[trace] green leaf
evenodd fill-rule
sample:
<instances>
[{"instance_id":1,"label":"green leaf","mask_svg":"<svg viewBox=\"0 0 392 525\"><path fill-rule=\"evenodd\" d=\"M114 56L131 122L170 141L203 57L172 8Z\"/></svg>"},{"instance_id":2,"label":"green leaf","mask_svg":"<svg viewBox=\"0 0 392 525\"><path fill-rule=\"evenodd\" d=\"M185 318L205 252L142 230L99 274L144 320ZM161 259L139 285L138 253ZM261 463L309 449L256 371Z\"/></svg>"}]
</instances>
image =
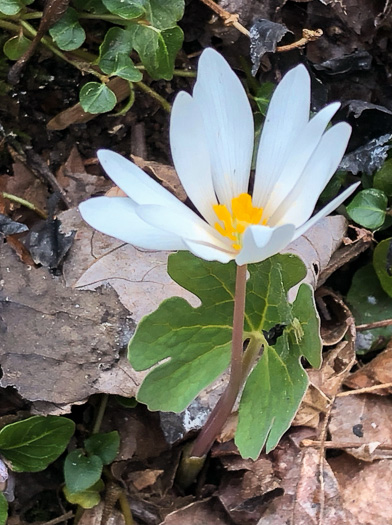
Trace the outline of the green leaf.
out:
<instances>
[{"instance_id":1,"label":"green leaf","mask_svg":"<svg viewBox=\"0 0 392 525\"><path fill-rule=\"evenodd\" d=\"M6 525L7 520L8 516L8 503L3 493L1 491L0 493L0 525Z\"/></svg>"},{"instance_id":2,"label":"green leaf","mask_svg":"<svg viewBox=\"0 0 392 525\"><path fill-rule=\"evenodd\" d=\"M387 159L378 172L374 176L373 183L374 187L384 192L388 197L392 197L392 159Z\"/></svg>"},{"instance_id":3,"label":"green leaf","mask_svg":"<svg viewBox=\"0 0 392 525\"><path fill-rule=\"evenodd\" d=\"M89 82L82 87L80 91L80 103L84 111L94 114L102 113L110 111L115 107L117 100L113 91L104 84L96 82Z\"/></svg>"},{"instance_id":4,"label":"green leaf","mask_svg":"<svg viewBox=\"0 0 392 525\"><path fill-rule=\"evenodd\" d=\"M186 252L180 252L169 257L168 272L176 282L199 297L203 305L193 309L184 299L174 297L163 302L156 311L141 321L129 346L129 359L135 370L144 370L158 364L146 377L138 393L137 400L148 405L151 410L182 411L201 390L217 378L228 366L230 358L233 306L236 267L234 263L223 264L201 260ZM297 257L290 255L279 255L261 263L249 266L250 277L247 288L245 331L260 334L262 330L268 330L279 323L290 324L292 318L291 309L286 300L286 291L305 276L305 267Z\"/></svg>"},{"instance_id":5,"label":"green leaf","mask_svg":"<svg viewBox=\"0 0 392 525\"><path fill-rule=\"evenodd\" d=\"M149 4L149 8L147 12L147 17L151 24L153 26L159 29L166 29L174 27L179 20L183 17L185 4L184 0L150 0Z\"/></svg>"},{"instance_id":6,"label":"green leaf","mask_svg":"<svg viewBox=\"0 0 392 525\"><path fill-rule=\"evenodd\" d=\"M392 318L392 303L391 299L384 291L381 286L372 264L369 264L356 272L353 278L351 286L346 298L348 303L351 308L357 324L365 324ZM385 338L387 341L392 335L392 325L387 327L357 332L356 346L359 353L364 353L368 351L378 342L379 338Z\"/></svg>"},{"instance_id":7,"label":"green leaf","mask_svg":"<svg viewBox=\"0 0 392 525\"><path fill-rule=\"evenodd\" d=\"M120 439L118 431L114 431L105 434L103 433L93 435L84 441L85 450L89 453L100 457L104 465L107 465L113 462L118 452L120 444Z\"/></svg>"},{"instance_id":8,"label":"green leaf","mask_svg":"<svg viewBox=\"0 0 392 525\"><path fill-rule=\"evenodd\" d=\"M254 99L257 105L260 112L263 116L266 116L268 106L275 88L275 84L268 82L264 82L258 89Z\"/></svg>"},{"instance_id":9,"label":"green leaf","mask_svg":"<svg viewBox=\"0 0 392 525\"><path fill-rule=\"evenodd\" d=\"M6 15L12 16L18 14L21 9L27 5L31 4L34 0L0 0L0 12Z\"/></svg>"},{"instance_id":10,"label":"green leaf","mask_svg":"<svg viewBox=\"0 0 392 525\"><path fill-rule=\"evenodd\" d=\"M97 14L107 14L108 12L107 8L103 4L101 0L73 0L72 3L76 9L76 10L81 11Z\"/></svg>"},{"instance_id":11,"label":"green leaf","mask_svg":"<svg viewBox=\"0 0 392 525\"><path fill-rule=\"evenodd\" d=\"M36 416L7 425L0 430L0 450L2 454L11 465L12 470L19 472L35 472L43 470L52 462L59 457L66 447L74 431L74 423L70 420L62 417L52 416Z\"/></svg>"},{"instance_id":12,"label":"green leaf","mask_svg":"<svg viewBox=\"0 0 392 525\"><path fill-rule=\"evenodd\" d=\"M381 241L374 250L373 259L373 265L382 287L385 292L392 298L392 238Z\"/></svg>"},{"instance_id":13,"label":"green leaf","mask_svg":"<svg viewBox=\"0 0 392 525\"><path fill-rule=\"evenodd\" d=\"M239 413L239 420L235 440L242 457L250 457L256 459L265 444L267 453L276 446L284 432L288 429L305 393L308 383L307 375L301 363L301 356L305 356L312 366L319 367L321 363L321 350L322 346L319 331L319 319L314 305L312 289L308 285L302 284L299 289L296 299L292 307L293 320L298 320L287 327L275 346L266 346L261 358L247 380L240 402Z\"/></svg>"},{"instance_id":14,"label":"green leaf","mask_svg":"<svg viewBox=\"0 0 392 525\"><path fill-rule=\"evenodd\" d=\"M6 41L3 47L4 54L11 60L17 60L26 52L32 42L22 34L19 35L13 37Z\"/></svg>"},{"instance_id":15,"label":"green leaf","mask_svg":"<svg viewBox=\"0 0 392 525\"><path fill-rule=\"evenodd\" d=\"M85 41L86 35L84 30L80 24L78 14L76 10L70 7L65 13L49 30L51 36L60 49L67 51L71 51L79 48L83 43Z\"/></svg>"},{"instance_id":16,"label":"green leaf","mask_svg":"<svg viewBox=\"0 0 392 525\"><path fill-rule=\"evenodd\" d=\"M101 477L103 465L101 458L95 455L87 457L82 449L76 449L68 455L65 461L64 468L65 483L70 493L74 494L77 493L82 492L92 487Z\"/></svg>"},{"instance_id":17,"label":"green leaf","mask_svg":"<svg viewBox=\"0 0 392 525\"><path fill-rule=\"evenodd\" d=\"M142 73L137 69L129 56L132 49L132 36L130 32L126 30L116 27L108 29L104 40L100 47L99 65L102 71L109 75L115 75L133 82L139 82L142 78Z\"/></svg>"},{"instance_id":18,"label":"green leaf","mask_svg":"<svg viewBox=\"0 0 392 525\"><path fill-rule=\"evenodd\" d=\"M71 493L66 485L64 486L63 490L66 498L69 503L82 506L82 508L87 509L93 508L95 506L99 503L101 498L99 493L106 487L101 479L91 487L83 491L75 493Z\"/></svg>"},{"instance_id":19,"label":"green leaf","mask_svg":"<svg viewBox=\"0 0 392 525\"><path fill-rule=\"evenodd\" d=\"M174 64L176 56L182 45L183 39L183 32L178 26L164 30L158 29L152 26L140 25L135 25L129 28L133 35L133 45L139 55L142 62L150 76L154 79L160 79L171 80L173 76Z\"/></svg>"},{"instance_id":20,"label":"green leaf","mask_svg":"<svg viewBox=\"0 0 392 525\"><path fill-rule=\"evenodd\" d=\"M352 219L359 224L367 228L376 229L380 227L384 222L386 214L387 202L387 198L384 192L374 188L370 188L361 191L356 195L347 207L347 212Z\"/></svg>"},{"instance_id":21,"label":"green leaf","mask_svg":"<svg viewBox=\"0 0 392 525\"><path fill-rule=\"evenodd\" d=\"M319 200L323 203L329 202L331 200L338 194L342 186L345 182L347 177L347 172L342 170L338 170L332 177L320 195Z\"/></svg>"},{"instance_id":22,"label":"green leaf","mask_svg":"<svg viewBox=\"0 0 392 525\"><path fill-rule=\"evenodd\" d=\"M112 13L122 18L129 19L129 20L138 18L144 15L148 7L148 0L103 0L103 3L108 10Z\"/></svg>"}]
</instances>

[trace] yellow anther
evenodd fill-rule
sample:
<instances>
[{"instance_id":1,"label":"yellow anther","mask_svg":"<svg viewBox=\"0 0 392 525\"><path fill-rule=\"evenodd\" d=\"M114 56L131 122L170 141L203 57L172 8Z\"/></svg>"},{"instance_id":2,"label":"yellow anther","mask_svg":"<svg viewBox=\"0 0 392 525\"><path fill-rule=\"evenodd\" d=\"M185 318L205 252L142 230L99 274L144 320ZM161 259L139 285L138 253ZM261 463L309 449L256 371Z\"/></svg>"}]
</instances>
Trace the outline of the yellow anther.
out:
<instances>
[{"instance_id":1,"label":"yellow anther","mask_svg":"<svg viewBox=\"0 0 392 525\"><path fill-rule=\"evenodd\" d=\"M243 193L231 200L231 214L226 205L220 204L213 205L213 208L218 218L223 223L223 227L218 221L214 226L221 235L235 242L231 245L234 249L239 251L242 246L242 235L250 224L259 224L266 225L267 219L262 220L263 208L257 208L252 205L252 198L248 193Z\"/></svg>"}]
</instances>

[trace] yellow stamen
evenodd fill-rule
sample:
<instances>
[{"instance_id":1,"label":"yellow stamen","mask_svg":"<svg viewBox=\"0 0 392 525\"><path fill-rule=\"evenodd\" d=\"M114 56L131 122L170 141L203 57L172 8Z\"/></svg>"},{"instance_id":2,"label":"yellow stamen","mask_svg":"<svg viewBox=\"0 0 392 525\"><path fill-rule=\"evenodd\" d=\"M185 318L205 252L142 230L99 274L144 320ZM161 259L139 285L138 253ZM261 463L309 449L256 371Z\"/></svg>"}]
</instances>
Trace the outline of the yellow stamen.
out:
<instances>
[{"instance_id":1,"label":"yellow stamen","mask_svg":"<svg viewBox=\"0 0 392 525\"><path fill-rule=\"evenodd\" d=\"M257 208L252 205L252 199L250 195L246 193L243 193L231 200L231 214L226 205L220 204L213 205L213 208L218 218L223 223L223 227L218 221L215 225L215 227L222 236L227 237L234 242L231 246L236 250L240 250L242 246L242 235L250 224L259 224L266 225L267 221L266 218L262 220L263 208Z\"/></svg>"}]
</instances>

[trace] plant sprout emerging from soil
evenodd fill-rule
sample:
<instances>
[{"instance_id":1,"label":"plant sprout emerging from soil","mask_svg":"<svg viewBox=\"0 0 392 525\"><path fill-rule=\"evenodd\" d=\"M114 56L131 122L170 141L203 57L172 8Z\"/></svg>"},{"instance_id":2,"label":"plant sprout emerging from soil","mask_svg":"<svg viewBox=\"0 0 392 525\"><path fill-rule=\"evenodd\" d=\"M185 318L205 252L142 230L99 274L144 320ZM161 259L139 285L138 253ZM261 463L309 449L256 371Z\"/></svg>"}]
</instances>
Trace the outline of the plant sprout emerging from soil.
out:
<instances>
[{"instance_id":1,"label":"plant sprout emerging from soil","mask_svg":"<svg viewBox=\"0 0 392 525\"><path fill-rule=\"evenodd\" d=\"M173 106L170 129L170 143L175 166L184 188L199 214L191 210L132 163L114 152L102 150L98 155L104 169L116 184L127 194L127 198L97 197L82 203L80 209L83 218L99 231L141 248L163 250L187 250L201 259L226 263L235 260L236 274L231 352L230 379L224 393L190 451L192 458L205 456L232 409L243 383L243 352L247 265L264 261L281 251L318 221L334 210L353 192L357 185L352 185L311 218L313 210L320 194L336 170L346 148L351 132L350 126L343 121L325 130L341 104L331 103L309 120L310 102L310 76L302 64L288 72L278 86L271 100L258 147L253 191L249 192L251 165L254 143L254 127L252 113L245 90L223 57L212 49L205 49L200 58L197 79L192 96L184 92L178 94Z\"/></svg>"}]
</instances>

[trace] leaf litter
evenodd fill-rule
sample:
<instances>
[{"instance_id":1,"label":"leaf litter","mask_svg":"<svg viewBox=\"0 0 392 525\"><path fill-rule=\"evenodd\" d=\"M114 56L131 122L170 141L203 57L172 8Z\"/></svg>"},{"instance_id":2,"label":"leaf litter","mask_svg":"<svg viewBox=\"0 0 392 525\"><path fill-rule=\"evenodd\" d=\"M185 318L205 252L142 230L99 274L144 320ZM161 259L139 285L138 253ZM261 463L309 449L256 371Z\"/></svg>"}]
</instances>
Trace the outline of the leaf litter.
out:
<instances>
[{"instance_id":1,"label":"leaf litter","mask_svg":"<svg viewBox=\"0 0 392 525\"><path fill-rule=\"evenodd\" d=\"M312 382L291 428L273 452L254 461L241 459L229 439L232 434L228 430L213 451L209 471L214 473L196 490L198 501L193 494L181 495L173 487L175 471L183 441L199 428L198 413L208 413L219 394L224 376L214 391L203 394L194 405L194 411L177 415L177 422L142 410L121 409L112 402L105 424L120 431L122 447L116 462L111 466L114 477L128 487L136 522L151 524L233 523L269 525L291 522L296 525L318 523L357 525L384 525L392 520L390 500L391 453L390 418L390 327L358 331L357 348L361 351L355 359L353 341L341 339L350 328L351 316L345 300L334 293L336 275L349 284L342 289L358 325L392 317L390 302L374 275L355 259L366 259L366 251L374 242L371 234L357 230L355 241L345 236L346 220L336 216L295 247L304 258L308 269L307 281L315 288L326 282L320 312L324 318L325 359L320 370L308 370ZM16 237L5 231L7 242L1 245L1 281L0 344L3 388L17 392L30 404L32 413L62 413L98 392L134 396L143 375L133 372L125 358L125 346L138 321L167 297L180 294L179 288L166 277L167 254L140 251L94 233L81 223L75 208L57 214L64 236L76 230L74 241L57 276L29 258L22 231ZM391 107L385 101L385 86L367 52L376 49L382 63L387 53L380 30L389 30L388 3L350 0L315 2L298 2L266 2L253 11L249 2L227 1L226 9L240 12L249 28L252 16L262 16L291 29L300 12L314 28L322 20L326 38L310 43L305 52L309 61L322 65L319 74L336 99L345 98L354 130L352 151L346 158L346 170L370 174L388 156ZM91 194L105 193L111 184L82 159L91 159L95 152L82 141L82 156L73 144L60 145L72 154L58 162L57 178L72 207ZM12 175L0 175L0 190L20 196L47 213L48 207L48 184L37 178L27 165L15 159ZM37 225L37 214L0 196L0 212L9 224L19 223L30 229ZM164 158L165 164L140 161L145 169L173 191L180 191L175 175L166 165L170 162L157 147L151 158ZM204 34L222 38L223 45L233 41L233 30L216 21L204 29ZM52 129L61 129L90 118L76 109L51 124ZM283 63L275 62L276 55L265 55L260 61L264 78ZM102 505L84 514L81 524L99 523ZM109 522L122 524L121 514L114 508ZM190 293L182 295L195 306L199 303ZM49 149L37 152L50 163ZM76 143L85 132L72 131ZM353 75L361 75L362 83L353 82ZM370 101L369 93L378 95Z\"/></svg>"}]
</instances>

